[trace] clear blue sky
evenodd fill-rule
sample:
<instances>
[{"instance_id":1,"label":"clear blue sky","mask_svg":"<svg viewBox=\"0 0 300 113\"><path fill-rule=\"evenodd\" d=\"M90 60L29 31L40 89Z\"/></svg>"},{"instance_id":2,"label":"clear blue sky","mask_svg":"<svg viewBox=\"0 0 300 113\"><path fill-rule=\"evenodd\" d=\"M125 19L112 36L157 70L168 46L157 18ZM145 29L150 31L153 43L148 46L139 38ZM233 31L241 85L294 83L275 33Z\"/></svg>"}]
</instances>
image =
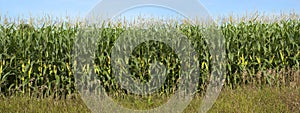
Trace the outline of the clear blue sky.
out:
<instances>
[{"instance_id":1,"label":"clear blue sky","mask_svg":"<svg viewBox=\"0 0 300 113\"><path fill-rule=\"evenodd\" d=\"M4 15L12 17L22 16L25 17L29 17L29 15L36 16L42 16L46 14L49 15L61 17L66 15L71 16L80 16L82 17L88 13L95 5L102 0L0 0L0 12L2 16ZM225 16L231 14L238 15L242 15L248 12L252 12L256 11L268 13L273 13L288 12L293 10L300 15L300 0L199 0L207 9L209 13L213 16ZM156 10L152 10L152 13L162 15L169 13L171 11L165 11L158 9L154 9ZM145 8L143 9L135 10L129 13L141 13L149 11L149 9Z\"/></svg>"}]
</instances>

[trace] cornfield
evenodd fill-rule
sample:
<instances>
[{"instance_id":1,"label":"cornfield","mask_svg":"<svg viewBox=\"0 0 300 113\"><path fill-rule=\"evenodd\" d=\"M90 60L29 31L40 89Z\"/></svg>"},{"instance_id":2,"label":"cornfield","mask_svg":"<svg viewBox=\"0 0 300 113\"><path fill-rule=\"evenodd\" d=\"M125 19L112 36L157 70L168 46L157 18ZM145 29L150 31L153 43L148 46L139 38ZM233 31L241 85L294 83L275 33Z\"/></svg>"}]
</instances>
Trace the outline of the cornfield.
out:
<instances>
[{"instance_id":1,"label":"cornfield","mask_svg":"<svg viewBox=\"0 0 300 113\"><path fill-rule=\"evenodd\" d=\"M52 23L42 22L42 25L36 25L31 22L8 22L6 18L1 18L3 19L0 26L0 93L4 95L20 94L37 95L44 97L53 95L57 97L69 95L76 93L76 87L73 69L75 64L72 52L76 42L76 38L80 33L80 29L84 29L91 26L84 25L79 21L72 24L68 22ZM226 41L224 47L226 51L226 75L225 86L233 88L240 85L248 85L261 86L266 85L274 87L297 86L300 81L300 72L299 68L300 54L300 21L298 17L291 19L283 19L278 21L270 22L257 20L249 21L243 21L235 23L230 20L217 27L222 31ZM132 76L138 78L142 81L149 81L148 71L149 67L149 63L156 60L165 65L168 70L166 75L167 81L159 90L158 93L173 93L179 77L179 59L171 48L160 42L151 41L138 46L132 54L129 63ZM107 92L115 92L126 93L126 91L122 90L116 82L111 69L111 50L115 42L120 35L129 28L121 25L108 24L108 26L96 27L98 43L97 54L95 58L95 70L101 83L105 88ZM199 93L205 89L208 83L211 70L209 47L208 43L204 40L202 30L203 32L204 26L185 23L171 25L183 33L192 43L194 48L197 52L200 69L200 78L198 86Z\"/></svg>"}]
</instances>

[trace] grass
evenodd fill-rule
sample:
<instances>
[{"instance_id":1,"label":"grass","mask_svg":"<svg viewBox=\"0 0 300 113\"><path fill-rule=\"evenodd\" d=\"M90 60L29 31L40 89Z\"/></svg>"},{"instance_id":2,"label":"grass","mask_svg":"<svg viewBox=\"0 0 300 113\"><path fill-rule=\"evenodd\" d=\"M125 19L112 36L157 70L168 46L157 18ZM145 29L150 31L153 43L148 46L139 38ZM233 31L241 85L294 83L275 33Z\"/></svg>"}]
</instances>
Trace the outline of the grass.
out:
<instances>
[{"instance_id":1,"label":"grass","mask_svg":"<svg viewBox=\"0 0 300 113\"><path fill-rule=\"evenodd\" d=\"M268 112L277 113L288 112L293 113L300 112L300 88L292 88L288 87L280 88L267 87L267 86L262 88L246 87L241 87L234 89L224 88L220 94L217 100L209 112L211 113L220 112L233 113L231 112L237 113L244 112L248 113L257 112ZM58 100L52 98L48 98L40 99L30 98L26 96L14 96L6 98L2 97L0 100L0 112L7 113L14 112L12 113L23 112L63 112L65 113L90 112L78 95L73 98ZM129 99L127 100L119 101L121 104L130 108L141 109L146 108L149 104L145 102ZM185 110L185 113L192 113L196 112L200 106L201 100L201 96L195 96L194 100L191 103ZM156 101L161 101L160 99ZM152 104L151 106L156 106Z\"/></svg>"},{"instance_id":2,"label":"grass","mask_svg":"<svg viewBox=\"0 0 300 113\"><path fill-rule=\"evenodd\" d=\"M225 89L220 95L220 96L214 105L209 112L246 112L250 113L253 112L257 113L260 112L260 113L267 112L277 113L288 112L300 112L300 104L299 106L300 100L299 102L300 96L300 92L299 88L294 89L292 88L274 88L266 87L259 89L257 89L248 87L246 88L239 88L235 90L231 90Z\"/></svg>"},{"instance_id":3,"label":"grass","mask_svg":"<svg viewBox=\"0 0 300 113\"><path fill-rule=\"evenodd\" d=\"M3 113L20 113L18 112L27 113L32 113L53 112L67 112L71 113L82 112L89 112L89 110L81 100L79 97L74 99L58 100L56 100L52 98L48 98L40 99L30 98L27 96L12 96L14 97L5 98L1 98L0 103L0 112Z\"/></svg>"}]
</instances>

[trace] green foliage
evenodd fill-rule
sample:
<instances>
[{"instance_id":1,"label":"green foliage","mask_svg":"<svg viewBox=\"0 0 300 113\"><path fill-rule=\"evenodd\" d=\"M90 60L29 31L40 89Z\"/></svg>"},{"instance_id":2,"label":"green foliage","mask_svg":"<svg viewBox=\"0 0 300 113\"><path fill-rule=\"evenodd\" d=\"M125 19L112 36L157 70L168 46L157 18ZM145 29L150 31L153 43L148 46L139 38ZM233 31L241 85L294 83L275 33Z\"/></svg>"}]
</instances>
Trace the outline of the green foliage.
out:
<instances>
[{"instance_id":1,"label":"green foliage","mask_svg":"<svg viewBox=\"0 0 300 113\"><path fill-rule=\"evenodd\" d=\"M33 95L34 92L40 96L50 96L48 95L63 96L73 94L75 90L74 76L72 70L75 63L71 54L75 41L76 37L81 29L89 28L86 26L81 26L78 21L78 24L72 25L65 23L46 25L38 27L28 24L22 24L8 23L0 25L0 92L7 95L18 93ZM236 24L228 23L219 26L226 40L224 47L226 51L227 62L226 67L226 85L232 87L244 84L259 85L257 86L266 85L274 86L289 85L297 80L299 75L300 47L300 20L293 19L269 23L258 21L241 22ZM172 93L176 87L180 68L178 59L172 50L162 43L150 41L136 48L134 53L132 53L129 64L133 76L144 81L149 81L149 73L147 73L151 60L156 60L164 64L168 69L167 79L168 81L161 89L161 93ZM123 91L113 78L111 67L111 50L117 38L128 28L126 27L109 25L108 27L96 27L98 43L97 54L95 58L95 71L98 75L100 81L107 91L118 92L118 94L127 93ZM199 91L205 90L208 82L211 71L211 58L209 49L211 45L204 40L203 33L204 28L199 25L181 24L177 24L173 26L180 31L190 39L195 49L199 55L200 74Z\"/></svg>"}]
</instances>

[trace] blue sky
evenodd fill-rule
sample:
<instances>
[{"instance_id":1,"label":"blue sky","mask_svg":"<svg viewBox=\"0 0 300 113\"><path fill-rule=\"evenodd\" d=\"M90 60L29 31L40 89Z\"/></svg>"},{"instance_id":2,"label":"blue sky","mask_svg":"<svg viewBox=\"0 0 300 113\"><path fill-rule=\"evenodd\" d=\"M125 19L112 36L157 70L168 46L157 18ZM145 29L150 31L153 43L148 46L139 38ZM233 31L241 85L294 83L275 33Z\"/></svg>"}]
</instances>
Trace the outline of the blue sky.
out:
<instances>
[{"instance_id":1,"label":"blue sky","mask_svg":"<svg viewBox=\"0 0 300 113\"><path fill-rule=\"evenodd\" d=\"M0 0L0 12L2 16L5 15L11 17L16 17L20 16L25 18L31 16L29 15L36 16L42 16L46 14L57 17L63 17L67 15L72 17L77 16L84 17L95 5L102 0ZM288 12L293 10L300 15L300 1L298 0L238 0L199 0L199 2L203 4L203 6L207 8L208 12L214 17L219 16L225 16L230 14L239 15L243 15L247 12L252 12L256 11L263 12L269 14L284 12ZM172 14L172 11L156 8L152 8L151 13L160 15L169 15L170 11ZM128 11L128 14L135 14L139 13L142 14L149 11L149 7L147 8L137 8L136 10Z\"/></svg>"}]
</instances>

